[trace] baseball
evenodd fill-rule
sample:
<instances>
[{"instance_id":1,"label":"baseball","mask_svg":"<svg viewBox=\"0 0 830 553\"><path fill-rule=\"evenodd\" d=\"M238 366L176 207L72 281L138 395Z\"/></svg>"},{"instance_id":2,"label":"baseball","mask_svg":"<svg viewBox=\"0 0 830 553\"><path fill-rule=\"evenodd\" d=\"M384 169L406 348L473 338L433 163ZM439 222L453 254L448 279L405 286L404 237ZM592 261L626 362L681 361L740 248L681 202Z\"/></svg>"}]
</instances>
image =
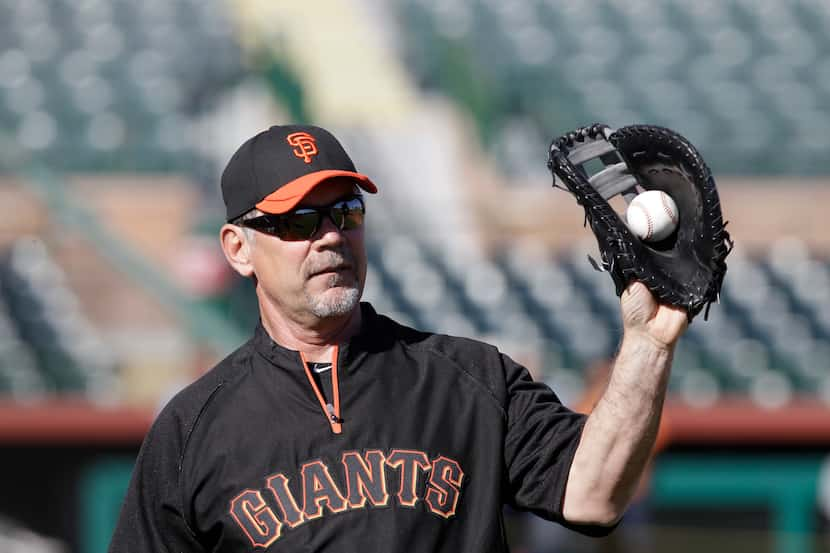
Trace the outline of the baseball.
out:
<instances>
[{"instance_id":1,"label":"baseball","mask_svg":"<svg viewBox=\"0 0 830 553\"><path fill-rule=\"evenodd\" d=\"M672 198L663 191L655 190L649 190L638 195L632 200L627 209L626 218L628 226L633 233L643 241L652 242L661 240L669 236L676 229L678 222L678 212L676 204Z\"/></svg>"}]
</instances>

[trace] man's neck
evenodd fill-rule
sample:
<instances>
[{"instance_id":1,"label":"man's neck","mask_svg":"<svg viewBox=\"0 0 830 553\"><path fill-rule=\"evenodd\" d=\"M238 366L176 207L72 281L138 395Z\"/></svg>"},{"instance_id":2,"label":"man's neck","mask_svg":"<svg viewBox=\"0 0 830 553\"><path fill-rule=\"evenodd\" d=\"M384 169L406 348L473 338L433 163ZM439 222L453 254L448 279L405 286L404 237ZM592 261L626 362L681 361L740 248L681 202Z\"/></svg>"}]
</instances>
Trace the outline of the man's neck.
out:
<instances>
[{"instance_id":1,"label":"man's neck","mask_svg":"<svg viewBox=\"0 0 830 553\"><path fill-rule=\"evenodd\" d=\"M347 315L304 321L294 321L272 310L260 305L260 310L263 327L272 339L278 344L286 348L303 352L307 360L313 362L331 362L333 346L346 342L359 332L362 318L359 305Z\"/></svg>"}]
</instances>

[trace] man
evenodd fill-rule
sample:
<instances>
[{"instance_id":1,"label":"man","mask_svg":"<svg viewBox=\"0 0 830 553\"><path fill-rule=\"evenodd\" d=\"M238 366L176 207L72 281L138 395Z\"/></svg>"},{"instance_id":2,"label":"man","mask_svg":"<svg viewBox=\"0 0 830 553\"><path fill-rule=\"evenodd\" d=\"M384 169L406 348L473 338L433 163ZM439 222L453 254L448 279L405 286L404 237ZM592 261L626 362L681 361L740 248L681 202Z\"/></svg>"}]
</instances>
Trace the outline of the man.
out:
<instances>
[{"instance_id":1,"label":"man","mask_svg":"<svg viewBox=\"0 0 830 553\"><path fill-rule=\"evenodd\" d=\"M550 389L532 381L526 370L492 347L472 340L425 333L399 325L359 302L366 274L363 192L376 193L375 184L357 171L338 141L324 129L306 126L275 126L244 143L232 158L221 178L229 223L221 228L221 246L232 268L255 283L261 319L252 339L173 399L160 414L143 445L111 548L111 552L270 551L364 551L483 552L506 550L501 508L506 503L592 535L606 533L615 525L636 488L656 435L674 345L686 324L685 312L657 304L644 286L635 283L621 296L624 336L608 387L589 418L564 408Z\"/></svg>"}]
</instances>

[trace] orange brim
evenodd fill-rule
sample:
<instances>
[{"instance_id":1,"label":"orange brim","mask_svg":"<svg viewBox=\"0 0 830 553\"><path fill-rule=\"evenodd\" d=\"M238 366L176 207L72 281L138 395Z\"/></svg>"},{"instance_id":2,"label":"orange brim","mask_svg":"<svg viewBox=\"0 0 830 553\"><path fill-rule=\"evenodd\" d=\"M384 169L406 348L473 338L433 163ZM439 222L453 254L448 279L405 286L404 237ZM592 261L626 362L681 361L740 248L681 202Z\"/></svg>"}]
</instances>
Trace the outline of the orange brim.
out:
<instances>
[{"instance_id":1,"label":"orange brim","mask_svg":"<svg viewBox=\"0 0 830 553\"><path fill-rule=\"evenodd\" d=\"M346 177L354 180L364 190L370 193L377 193L377 188L367 176L354 172L339 170L324 170L305 175L294 180L281 187L255 205L260 211L271 214L280 214L285 213L297 206L302 199L318 185L327 180L337 177Z\"/></svg>"}]
</instances>

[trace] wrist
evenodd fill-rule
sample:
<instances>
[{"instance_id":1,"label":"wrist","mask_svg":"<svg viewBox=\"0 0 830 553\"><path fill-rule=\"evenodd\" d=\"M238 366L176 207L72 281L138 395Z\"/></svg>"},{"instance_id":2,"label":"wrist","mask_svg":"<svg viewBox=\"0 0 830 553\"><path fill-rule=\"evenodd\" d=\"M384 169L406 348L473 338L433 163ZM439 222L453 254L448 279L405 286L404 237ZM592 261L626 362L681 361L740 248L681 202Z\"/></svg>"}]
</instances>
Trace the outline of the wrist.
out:
<instances>
[{"instance_id":1,"label":"wrist","mask_svg":"<svg viewBox=\"0 0 830 553\"><path fill-rule=\"evenodd\" d=\"M643 328L625 328L623 335L621 349L628 344L637 348L651 350L656 354L664 353L670 355L672 354L676 346L677 340L667 341L659 339Z\"/></svg>"},{"instance_id":2,"label":"wrist","mask_svg":"<svg viewBox=\"0 0 830 553\"><path fill-rule=\"evenodd\" d=\"M674 346L665 344L644 332L625 333L615 360L614 375L623 378L627 375L641 385L646 381L660 382L667 383L672 363L674 351Z\"/></svg>"}]
</instances>

